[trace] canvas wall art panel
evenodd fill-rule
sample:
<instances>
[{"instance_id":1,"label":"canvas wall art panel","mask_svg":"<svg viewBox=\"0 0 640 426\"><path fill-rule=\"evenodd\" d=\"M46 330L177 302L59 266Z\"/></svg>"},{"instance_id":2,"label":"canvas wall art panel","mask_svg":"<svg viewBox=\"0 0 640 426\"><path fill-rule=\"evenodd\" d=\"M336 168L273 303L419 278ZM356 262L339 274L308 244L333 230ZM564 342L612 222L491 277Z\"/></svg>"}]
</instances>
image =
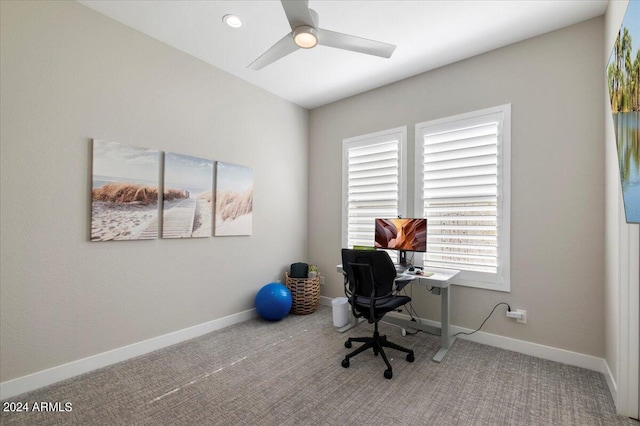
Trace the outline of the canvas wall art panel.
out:
<instances>
[{"instance_id":1,"label":"canvas wall art panel","mask_svg":"<svg viewBox=\"0 0 640 426\"><path fill-rule=\"evenodd\" d=\"M213 214L212 199L213 177L213 161L197 157L173 153L165 153L164 160L163 218L162 225L162 238L177 238L210 237L212 233Z\"/></svg>"},{"instance_id":2,"label":"canvas wall art panel","mask_svg":"<svg viewBox=\"0 0 640 426\"><path fill-rule=\"evenodd\" d=\"M135 147L120 143L101 140L93 140L91 231L91 241L130 240L155 239L158 235L158 216L160 161L160 151Z\"/></svg>"},{"instance_id":3,"label":"canvas wall art panel","mask_svg":"<svg viewBox=\"0 0 640 426\"><path fill-rule=\"evenodd\" d=\"M607 81L611 110L615 132L622 189L626 219L630 223L640 223L640 1L630 1L613 49L607 68Z\"/></svg>"},{"instance_id":4,"label":"canvas wall art panel","mask_svg":"<svg viewBox=\"0 0 640 426\"><path fill-rule=\"evenodd\" d=\"M215 194L215 227L214 236L252 235L253 189L253 172L251 168L234 164L219 162L216 163Z\"/></svg>"}]
</instances>

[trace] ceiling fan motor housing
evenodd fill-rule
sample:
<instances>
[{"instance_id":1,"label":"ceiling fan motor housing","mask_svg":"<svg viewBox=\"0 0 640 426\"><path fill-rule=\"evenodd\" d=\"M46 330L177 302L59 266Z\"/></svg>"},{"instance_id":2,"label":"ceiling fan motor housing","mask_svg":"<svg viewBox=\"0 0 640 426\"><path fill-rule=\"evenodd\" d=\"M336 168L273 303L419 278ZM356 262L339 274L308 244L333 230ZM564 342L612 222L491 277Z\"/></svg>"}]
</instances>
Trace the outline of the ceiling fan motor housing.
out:
<instances>
[{"instance_id":1,"label":"ceiling fan motor housing","mask_svg":"<svg viewBox=\"0 0 640 426\"><path fill-rule=\"evenodd\" d=\"M294 29L293 33L293 37L295 42L299 47L307 49L315 47L318 43L318 32L314 27L303 25Z\"/></svg>"}]
</instances>

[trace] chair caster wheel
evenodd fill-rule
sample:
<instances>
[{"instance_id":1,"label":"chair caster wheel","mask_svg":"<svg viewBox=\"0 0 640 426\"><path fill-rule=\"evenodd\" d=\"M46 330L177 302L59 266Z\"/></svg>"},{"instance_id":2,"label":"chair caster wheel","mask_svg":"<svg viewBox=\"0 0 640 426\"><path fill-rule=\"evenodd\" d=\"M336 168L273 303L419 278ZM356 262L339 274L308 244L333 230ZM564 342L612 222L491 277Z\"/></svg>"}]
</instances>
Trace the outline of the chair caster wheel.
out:
<instances>
[{"instance_id":1,"label":"chair caster wheel","mask_svg":"<svg viewBox=\"0 0 640 426\"><path fill-rule=\"evenodd\" d=\"M342 367L344 368L348 368L350 365L350 363L348 359L344 359L342 362Z\"/></svg>"},{"instance_id":2,"label":"chair caster wheel","mask_svg":"<svg viewBox=\"0 0 640 426\"><path fill-rule=\"evenodd\" d=\"M409 353L408 355L407 353L406 360L409 362L414 362L415 358L414 359L414 355L413 353Z\"/></svg>"},{"instance_id":3,"label":"chair caster wheel","mask_svg":"<svg viewBox=\"0 0 640 426\"><path fill-rule=\"evenodd\" d=\"M344 346L347 348L351 348L352 346L351 340L350 342L349 340L345 342Z\"/></svg>"},{"instance_id":4,"label":"chair caster wheel","mask_svg":"<svg viewBox=\"0 0 640 426\"><path fill-rule=\"evenodd\" d=\"M376 358L379 354L379 352L378 351L374 351L374 356L376 356Z\"/></svg>"},{"instance_id":5,"label":"chair caster wheel","mask_svg":"<svg viewBox=\"0 0 640 426\"><path fill-rule=\"evenodd\" d=\"M385 370L384 375L385 378L387 379L391 379L393 376L392 370Z\"/></svg>"}]
</instances>

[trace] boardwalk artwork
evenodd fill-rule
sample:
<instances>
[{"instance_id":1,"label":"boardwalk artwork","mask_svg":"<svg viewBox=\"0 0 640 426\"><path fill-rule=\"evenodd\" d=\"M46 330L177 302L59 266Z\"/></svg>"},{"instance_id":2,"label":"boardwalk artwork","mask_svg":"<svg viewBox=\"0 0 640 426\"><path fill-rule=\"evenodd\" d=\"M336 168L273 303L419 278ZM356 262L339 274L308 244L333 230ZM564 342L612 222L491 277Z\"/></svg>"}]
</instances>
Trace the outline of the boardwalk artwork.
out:
<instances>
[{"instance_id":1,"label":"boardwalk artwork","mask_svg":"<svg viewBox=\"0 0 640 426\"><path fill-rule=\"evenodd\" d=\"M196 157L173 153L165 153L162 232L162 238L180 238L209 237L212 233L212 209L213 161Z\"/></svg>"},{"instance_id":2,"label":"boardwalk artwork","mask_svg":"<svg viewBox=\"0 0 640 426\"><path fill-rule=\"evenodd\" d=\"M158 237L157 221L158 217L160 155L160 151L144 148L139 148L115 142L100 140L93 140L93 156L91 226L91 241L130 240L153 239Z\"/></svg>"}]
</instances>

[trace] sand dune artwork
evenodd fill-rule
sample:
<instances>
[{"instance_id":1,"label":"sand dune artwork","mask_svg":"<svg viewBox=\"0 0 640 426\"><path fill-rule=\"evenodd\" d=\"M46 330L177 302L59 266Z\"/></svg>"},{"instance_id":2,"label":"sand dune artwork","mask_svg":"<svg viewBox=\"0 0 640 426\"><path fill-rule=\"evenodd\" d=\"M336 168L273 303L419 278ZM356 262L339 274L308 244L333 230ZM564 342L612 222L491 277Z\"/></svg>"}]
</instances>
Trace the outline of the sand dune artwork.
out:
<instances>
[{"instance_id":1,"label":"sand dune artwork","mask_svg":"<svg viewBox=\"0 0 640 426\"><path fill-rule=\"evenodd\" d=\"M210 237L212 233L213 212L212 201L213 173L213 161L197 157L167 152L164 156L164 176L162 238L177 238Z\"/></svg>"},{"instance_id":2,"label":"sand dune artwork","mask_svg":"<svg viewBox=\"0 0 640 426\"><path fill-rule=\"evenodd\" d=\"M160 151L135 147L120 143L93 139L92 205L91 212L91 241L132 240L153 239L158 237L158 216L160 161Z\"/></svg>"},{"instance_id":3,"label":"sand dune artwork","mask_svg":"<svg viewBox=\"0 0 640 426\"><path fill-rule=\"evenodd\" d=\"M215 225L214 236L252 235L253 187L253 169L243 166L221 162L216 162L215 193Z\"/></svg>"}]
</instances>

